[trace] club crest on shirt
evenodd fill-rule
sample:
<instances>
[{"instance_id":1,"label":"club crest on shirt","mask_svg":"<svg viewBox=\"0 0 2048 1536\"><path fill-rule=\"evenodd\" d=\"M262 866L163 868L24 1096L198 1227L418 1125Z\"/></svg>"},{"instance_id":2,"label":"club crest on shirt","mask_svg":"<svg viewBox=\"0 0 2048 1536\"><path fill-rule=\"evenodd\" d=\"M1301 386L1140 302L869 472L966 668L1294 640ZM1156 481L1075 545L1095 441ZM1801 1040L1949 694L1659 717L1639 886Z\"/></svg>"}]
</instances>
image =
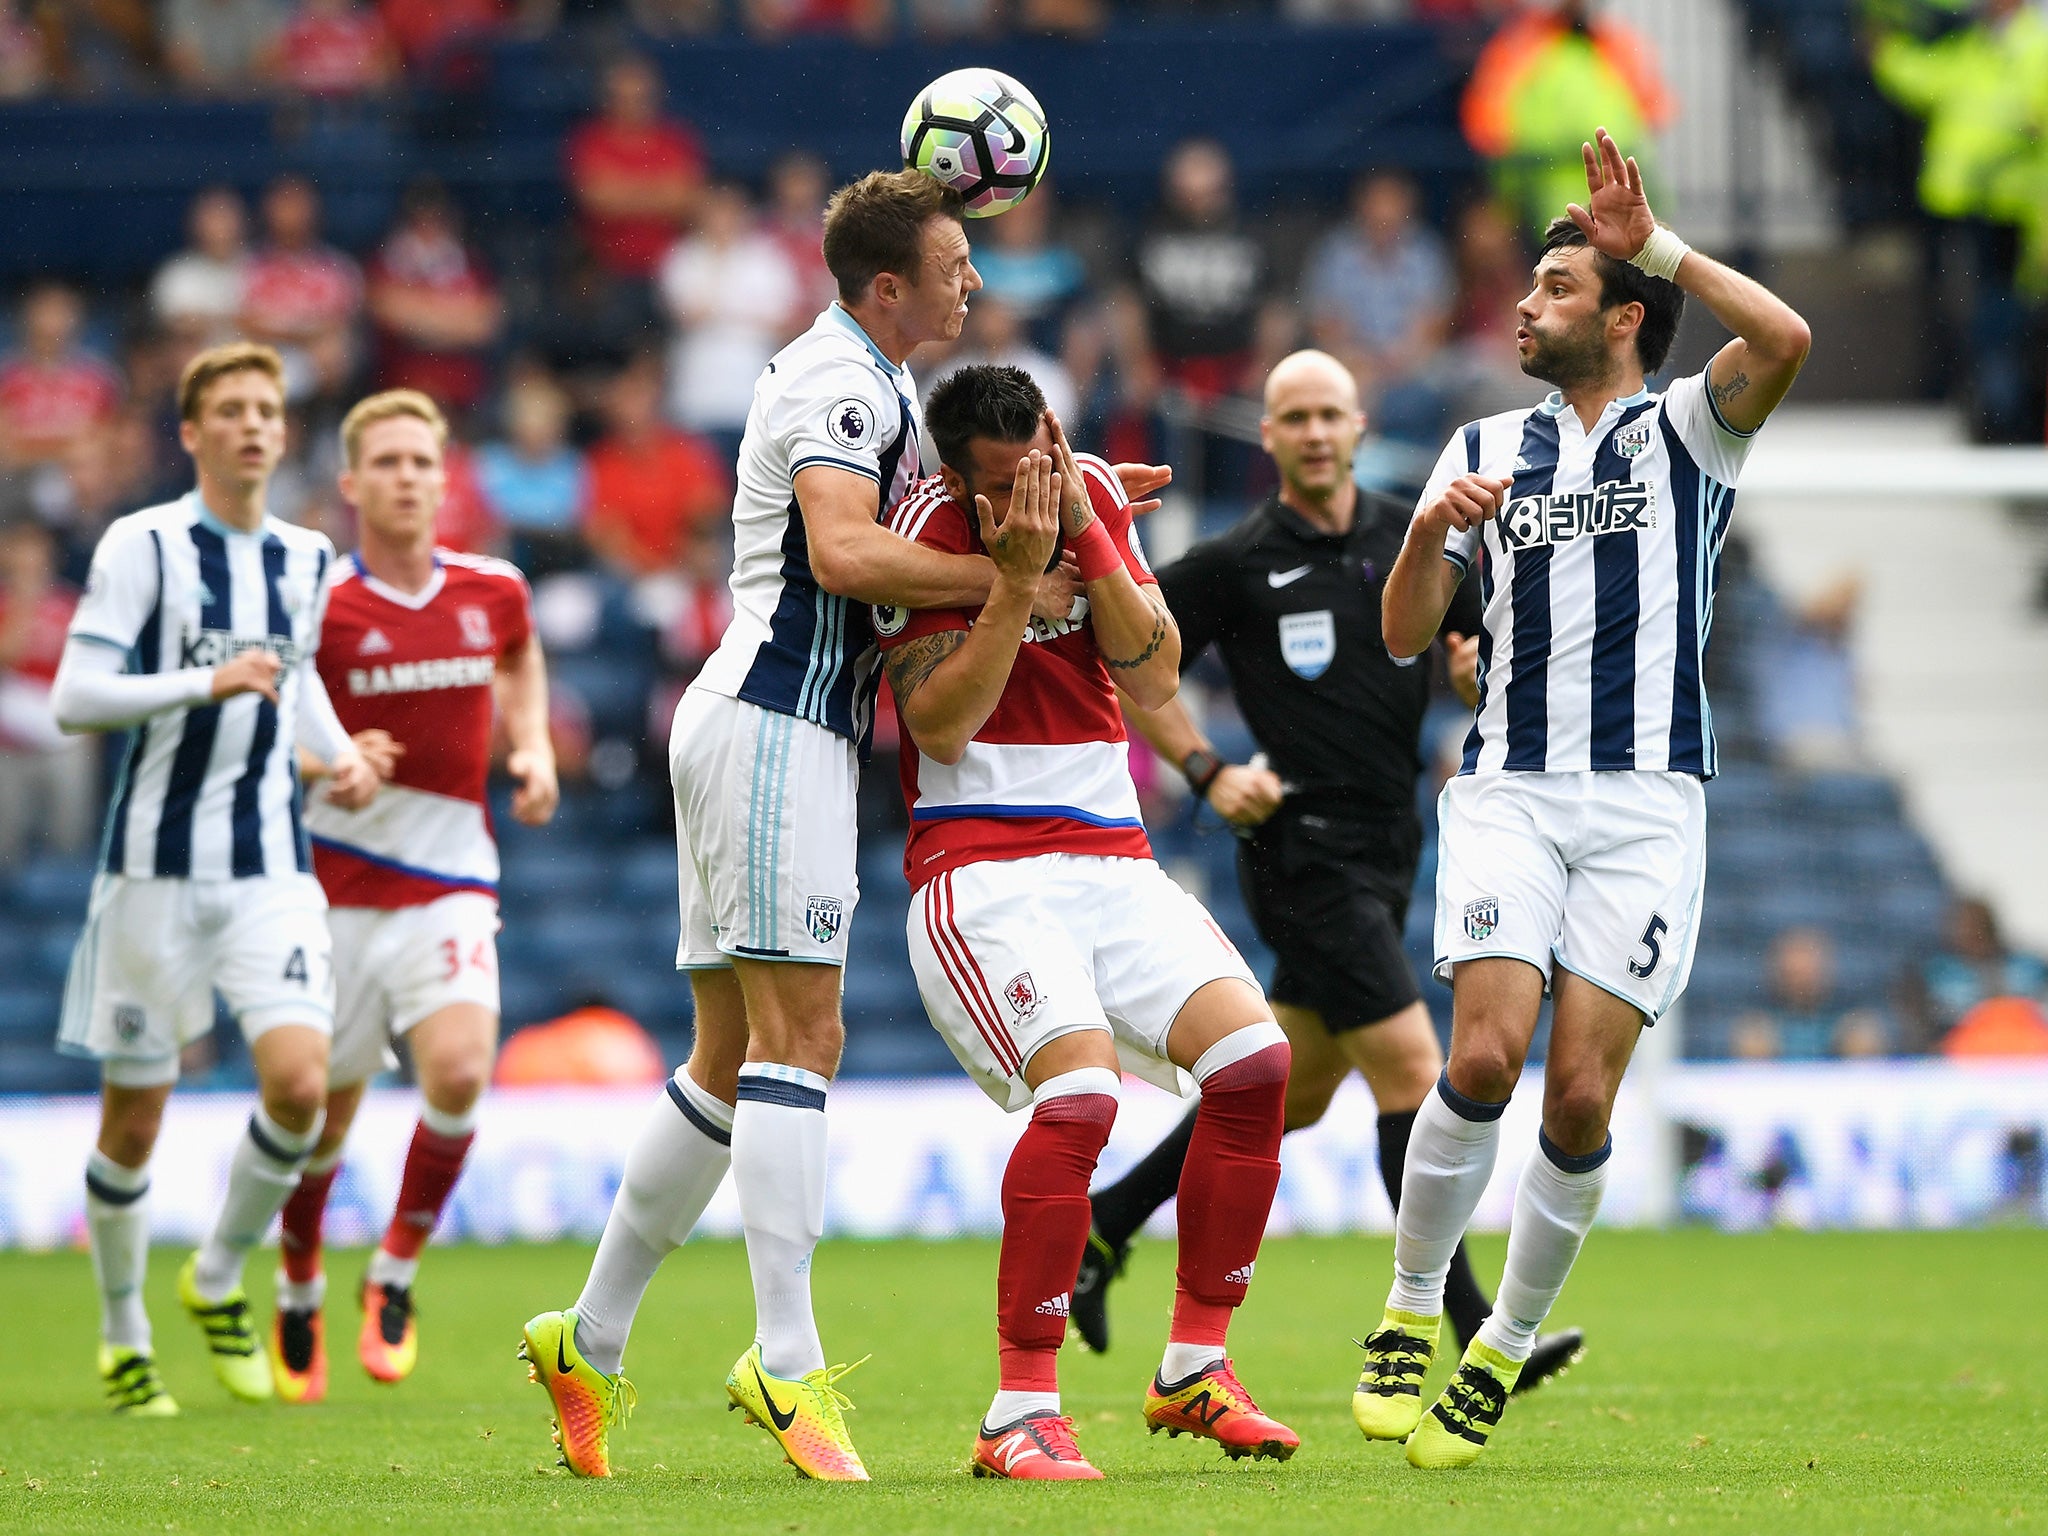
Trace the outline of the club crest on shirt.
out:
<instances>
[{"instance_id":1,"label":"club crest on shirt","mask_svg":"<svg viewBox=\"0 0 2048 1536\"><path fill-rule=\"evenodd\" d=\"M483 607L465 606L458 609L457 616L463 643L473 649L486 650L493 647L493 635L489 614Z\"/></svg>"},{"instance_id":2,"label":"club crest on shirt","mask_svg":"<svg viewBox=\"0 0 2048 1536\"><path fill-rule=\"evenodd\" d=\"M1037 992L1032 975L1027 971L1012 978L1004 988L1004 996L1020 1021L1029 1019L1038 1009L1042 1001L1041 995Z\"/></svg>"},{"instance_id":3,"label":"club crest on shirt","mask_svg":"<svg viewBox=\"0 0 2048 1536\"><path fill-rule=\"evenodd\" d=\"M1284 615L1279 619L1279 635L1282 657L1291 671L1306 680L1316 680L1327 670L1334 658L1336 647L1334 616L1330 609Z\"/></svg>"},{"instance_id":4,"label":"club crest on shirt","mask_svg":"<svg viewBox=\"0 0 2048 1536\"><path fill-rule=\"evenodd\" d=\"M1463 927L1469 938L1475 941L1484 941L1496 931L1499 920L1499 903L1496 897L1483 897L1467 903L1463 909Z\"/></svg>"},{"instance_id":5,"label":"club crest on shirt","mask_svg":"<svg viewBox=\"0 0 2048 1536\"><path fill-rule=\"evenodd\" d=\"M839 399L830 409L826 422L828 435L836 442L849 449L859 449L868 446L874 436L875 422L871 409L866 402L853 397Z\"/></svg>"},{"instance_id":6,"label":"club crest on shirt","mask_svg":"<svg viewBox=\"0 0 2048 1536\"><path fill-rule=\"evenodd\" d=\"M1613 450L1624 459L1633 460L1649 448L1652 438L1652 427L1648 421L1636 421L1618 428L1612 437Z\"/></svg>"},{"instance_id":7,"label":"club crest on shirt","mask_svg":"<svg viewBox=\"0 0 2048 1536\"><path fill-rule=\"evenodd\" d=\"M812 938L819 944L829 944L837 937L843 925L845 912L844 903L838 898L813 896L808 899L806 911L806 927Z\"/></svg>"}]
</instances>

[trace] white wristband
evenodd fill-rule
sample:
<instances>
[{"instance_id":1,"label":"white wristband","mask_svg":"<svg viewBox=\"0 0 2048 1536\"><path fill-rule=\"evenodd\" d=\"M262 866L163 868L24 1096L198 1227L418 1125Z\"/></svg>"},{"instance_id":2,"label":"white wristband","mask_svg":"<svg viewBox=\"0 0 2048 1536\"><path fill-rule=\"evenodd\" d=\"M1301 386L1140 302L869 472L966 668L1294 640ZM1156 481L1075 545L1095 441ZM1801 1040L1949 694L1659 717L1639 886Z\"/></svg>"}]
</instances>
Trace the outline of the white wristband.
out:
<instances>
[{"instance_id":1,"label":"white wristband","mask_svg":"<svg viewBox=\"0 0 2048 1536\"><path fill-rule=\"evenodd\" d=\"M1651 234L1636 254L1629 259L1630 264L1651 276L1673 281L1683 257L1691 251L1689 244L1671 230L1660 225L1654 228Z\"/></svg>"}]
</instances>

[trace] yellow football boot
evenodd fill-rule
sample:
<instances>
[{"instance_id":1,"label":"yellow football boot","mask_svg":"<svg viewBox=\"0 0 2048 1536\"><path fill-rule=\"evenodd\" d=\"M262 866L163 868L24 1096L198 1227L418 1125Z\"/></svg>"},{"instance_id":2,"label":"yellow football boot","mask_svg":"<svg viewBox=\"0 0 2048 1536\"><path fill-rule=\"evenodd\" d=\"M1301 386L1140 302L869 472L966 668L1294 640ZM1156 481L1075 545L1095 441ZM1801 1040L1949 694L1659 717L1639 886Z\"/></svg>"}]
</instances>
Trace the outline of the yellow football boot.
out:
<instances>
[{"instance_id":1,"label":"yellow football boot","mask_svg":"<svg viewBox=\"0 0 2048 1536\"><path fill-rule=\"evenodd\" d=\"M1420 1392L1432 1362L1441 1322L1440 1316L1428 1317L1390 1308L1385 1311L1380 1328L1360 1342L1367 1356L1354 1391L1352 1409L1355 1422L1367 1439L1404 1441L1415 1429L1423 1413Z\"/></svg>"},{"instance_id":2,"label":"yellow football boot","mask_svg":"<svg viewBox=\"0 0 2048 1536\"><path fill-rule=\"evenodd\" d=\"M1406 1456L1410 1464L1423 1469L1457 1469L1477 1461L1502 1413L1523 1367L1475 1339L1468 1347L1454 1376L1407 1441Z\"/></svg>"},{"instance_id":3,"label":"yellow football boot","mask_svg":"<svg viewBox=\"0 0 2048 1536\"><path fill-rule=\"evenodd\" d=\"M577 1316L574 1309L541 1313L526 1323L518 1356L529 1362L529 1378L545 1387L556 1410L552 1436L562 1453L560 1462L579 1477L602 1478L612 1476L608 1456L608 1430L629 1418L638 1396L622 1372L609 1378L581 1357L575 1342Z\"/></svg>"},{"instance_id":4,"label":"yellow football boot","mask_svg":"<svg viewBox=\"0 0 2048 1536\"><path fill-rule=\"evenodd\" d=\"M178 1406L165 1387L153 1358L145 1352L131 1348L111 1346L102 1342L98 1355L98 1367L109 1406L118 1416L138 1418L173 1417L179 1414Z\"/></svg>"},{"instance_id":5,"label":"yellow football boot","mask_svg":"<svg viewBox=\"0 0 2048 1536\"><path fill-rule=\"evenodd\" d=\"M739 1358L725 1383L732 1409L744 1410L748 1421L769 1431L801 1476L828 1481L869 1481L869 1476L845 1428L843 1413L853 1406L835 1383L866 1360L821 1368L794 1380L765 1372L758 1343Z\"/></svg>"},{"instance_id":6,"label":"yellow football boot","mask_svg":"<svg viewBox=\"0 0 2048 1536\"><path fill-rule=\"evenodd\" d=\"M177 1280L177 1295L185 1309L202 1327L216 1376L233 1397L249 1402L268 1402L274 1394L271 1362L250 1319L246 1290L239 1286L219 1302L207 1302L196 1289L197 1255L195 1251L180 1269Z\"/></svg>"}]
</instances>

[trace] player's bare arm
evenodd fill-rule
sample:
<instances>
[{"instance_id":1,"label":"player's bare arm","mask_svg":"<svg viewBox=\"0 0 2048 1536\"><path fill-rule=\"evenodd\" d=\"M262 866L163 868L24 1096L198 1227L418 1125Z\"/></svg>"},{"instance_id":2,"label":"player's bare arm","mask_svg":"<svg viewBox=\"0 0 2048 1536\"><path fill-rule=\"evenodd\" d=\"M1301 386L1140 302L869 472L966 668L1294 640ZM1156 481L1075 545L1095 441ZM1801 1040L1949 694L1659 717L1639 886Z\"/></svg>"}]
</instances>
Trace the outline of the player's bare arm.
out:
<instances>
[{"instance_id":1,"label":"player's bare arm","mask_svg":"<svg viewBox=\"0 0 2048 1536\"><path fill-rule=\"evenodd\" d=\"M1708 385L1722 421L1744 434L1757 430L1790 389L1811 347L1811 332L1804 318L1758 282L1696 251L1685 250L1672 279L1685 292L1698 299L1737 337L1718 352L1709 366ZM1658 232L1634 158L1624 156L1604 127L1596 131L1596 143L1581 145L1589 188L1588 206L1570 205L1568 212L1594 247L1617 260L1632 261Z\"/></svg>"},{"instance_id":2,"label":"player's bare arm","mask_svg":"<svg viewBox=\"0 0 2048 1536\"><path fill-rule=\"evenodd\" d=\"M1271 817L1284 799L1285 788L1277 774L1262 766L1216 762L1205 786L1192 778L1190 784L1225 821L1240 827L1255 827ZM1120 688L1117 695L1127 723L1164 759L1188 772L1188 760L1199 752L1214 761L1214 748L1196 724L1184 701L1177 696L1156 709L1145 709Z\"/></svg>"},{"instance_id":3,"label":"player's bare arm","mask_svg":"<svg viewBox=\"0 0 2048 1536\"><path fill-rule=\"evenodd\" d=\"M247 693L259 694L274 705L279 703L278 681L282 666L280 658L269 650L258 649L245 651L215 668L211 688L211 697L216 701L222 701Z\"/></svg>"},{"instance_id":4,"label":"player's bare arm","mask_svg":"<svg viewBox=\"0 0 2048 1536\"><path fill-rule=\"evenodd\" d=\"M1382 635L1389 652L1399 659L1420 655L1435 638L1464 573L1444 556L1448 535L1477 527L1500 512L1513 479L1469 474L1456 477L1419 511L1411 525L1382 593Z\"/></svg>"},{"instance_id":5,"label":"player's bare arm","mask_svg":"<svg viewBox=\"0 0 2048 1536\"><path fill-rule=\"evenodd\" d=\"M1475 707L1480 696L1477 682L1479 637L1450 632L1443 635L1447 676L1452 691L1468 707Z\"/></svg>"},{"instance_id":6,"label":"player's bare arm","mask_svg":"<svg viewBox=\"0 0 2048 1536\"><path fill-rule=\"evenodd\" d=\"M1050 457L1034 450L1020 462L1008 512L998 523L987 496L975 496L981 537L998 575L973 629L914 640L885 653L884 665L906 726L922 753L940 763L955 764L1001 700L1031 616L1031 604L1057 539L1061 487Z\"/></svg>"},{"instance_id":7,"label":"player's bare arm","mask_svg":"<svg viewBox=\"0 0 2048 1536\"><path fill-rule=\"evenodd\" d=\"M373 728L354 733L351 739L366 763L382 783L389 783L395 774L397 761L404 753L405 747L383 729ZM305 745L299 745L298 750L299 775L302 781L310 783L327 777L331 771L329 763Z\"/></svg>"},{"instance_id":8,"label":"player's bare arm","mask_svg":"<svg viewBox=\"0 0 2048 1536\"><path fill-rule=\"evenodd\" d=\"M511 746L506 765L516 784L511 807L514 818L527 826L542 826L552 819L559 802L556 762L549 730L546 665L538 635L529 635L525 643L501 657L495 679L497 700Z\"/></svg>"},{"instance_id":9,"label":"player's bare arm","mask_svg":"<svg viewBox=\"0 0 2048 1536\"><path fill-rule=\"evenodd\" d=\"M1099 653L1119 687L1143 707L1156 708L1174 697L1178 690L1180 645L1178 629L1156 585L1139 585L1118 556L1102 573L1087 583L1091 621ZM1085 482L1056 415L1046 412L1061 489L1062 529L1070 545L1078 545L1096 521Z\"/></svg>"},{"instance_id":10,"label":"player's bare arm","mask_svg":"<svg viewBox=\"0 0 2048 1536\"><path fill-rule=\"evenodd\" d=\"M997 581L995 568L987 557L947 554L907 540L875 520L875 482L861 474L828 466L812 465L797 471L793 484L803 516L813 575L825 591L864 603L913 609L976 608L991 599ZM1077 587L1071 575L1055 568L1034 584L1032 612L1052 620L1065 619Z\"/></svg>"}]
</instances>

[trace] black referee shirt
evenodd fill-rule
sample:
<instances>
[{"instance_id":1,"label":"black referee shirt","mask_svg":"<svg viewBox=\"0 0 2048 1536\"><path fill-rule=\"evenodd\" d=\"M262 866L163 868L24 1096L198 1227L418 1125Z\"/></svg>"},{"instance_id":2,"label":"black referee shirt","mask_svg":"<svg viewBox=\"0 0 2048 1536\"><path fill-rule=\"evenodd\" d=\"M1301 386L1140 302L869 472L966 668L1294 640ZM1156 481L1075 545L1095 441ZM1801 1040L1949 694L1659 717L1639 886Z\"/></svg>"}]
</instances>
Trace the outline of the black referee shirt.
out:
<instances>
[{"instance_id":1,"label":"black referee shirt","mask_svg":"<svg viewBox=\"0 0 2048 1536\"><path fill-rule=\"evenodd\" d=\"M1181 631L1184 669L1212 642L1218 646L1240 710L1272 767L1290 788L1283 810L1379 818L1410 813L1420 764L1419 731L1429 698L1429 656L1397 663L1385 649L1381 631L1381 593L1409 526L1412 506L1394 497L1361 491L1352 528L1344 535L1325 535L1273 495L1220 537L1199 543L1157 575ZM1442 625L1442 631L1475 634L1481 621L1475 581L1462 584Z\"/></svg>"}]
</instances>

